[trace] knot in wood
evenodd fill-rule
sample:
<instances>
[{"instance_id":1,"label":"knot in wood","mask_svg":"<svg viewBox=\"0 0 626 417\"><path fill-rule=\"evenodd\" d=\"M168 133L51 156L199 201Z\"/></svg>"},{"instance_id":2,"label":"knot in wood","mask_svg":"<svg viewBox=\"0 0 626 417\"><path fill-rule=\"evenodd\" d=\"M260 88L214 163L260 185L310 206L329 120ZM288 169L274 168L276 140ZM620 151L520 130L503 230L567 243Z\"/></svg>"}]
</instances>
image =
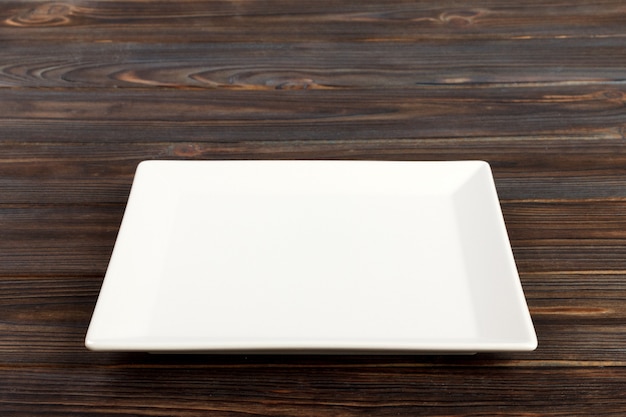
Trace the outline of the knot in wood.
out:
<instances>
[{"instance_id":1,"label":"knot in wood","mask_svg":"<svg viewBox=\"0 0 626 417\"><path fill-rule=\"evenodd\" d=\"M50 3L44 3L22 11L4 21L10 26L61 26L69 23L73 8L73 6L69 4L57 2L52 2Z\"/></svg>"}]
</instances>

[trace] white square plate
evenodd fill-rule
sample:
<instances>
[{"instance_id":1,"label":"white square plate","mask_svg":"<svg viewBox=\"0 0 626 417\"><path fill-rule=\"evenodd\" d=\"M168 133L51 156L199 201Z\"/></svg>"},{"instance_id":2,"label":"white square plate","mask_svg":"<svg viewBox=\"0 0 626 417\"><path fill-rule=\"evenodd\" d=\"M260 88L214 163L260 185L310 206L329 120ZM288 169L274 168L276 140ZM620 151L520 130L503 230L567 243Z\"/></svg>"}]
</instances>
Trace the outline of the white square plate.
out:
<instances>
[{"instance_id":1,"label":"white square plate","mask_svg":"<svg viewBox=\"0 0 626 417\"><path fill-rule=\"evenodd\" d=\"M537 341L512 254L489 165L480 161L438 162L325 161L147 161L138 167L126 211L86 338L86 346L91 350L171 352L460 352L534 350Z\"/></svg>"}]
</instances>

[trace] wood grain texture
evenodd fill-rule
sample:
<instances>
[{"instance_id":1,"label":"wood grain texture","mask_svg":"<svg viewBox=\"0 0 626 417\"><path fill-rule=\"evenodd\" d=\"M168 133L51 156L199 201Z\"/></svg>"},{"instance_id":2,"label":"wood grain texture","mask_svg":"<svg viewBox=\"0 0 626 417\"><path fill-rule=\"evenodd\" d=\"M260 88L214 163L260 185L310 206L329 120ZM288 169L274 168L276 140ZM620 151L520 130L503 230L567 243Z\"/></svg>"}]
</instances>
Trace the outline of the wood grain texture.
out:
<instances>
[{"instance_id":1,"label":"wood grain texture","mask_svg":"<svg viewBox=\"0 0 626 417\"><path fill-rule=\"evenodd\" d=\"M164 44L104 43L96 48L89 42L63 45L46 54L48 43L39 42L13 46L0 52L0 59L8 63L0 68L0 86L11 87L82 88L91 87L145 87L254 90L411 88L436 85L456 86L465 85L519 87L523 85L597 85L599 89L624 86L623 71L626 61L621 45L613 39L596 38L588 40L573 39L557 40L534 39L478 41L459 40L442 43L438 41L411 43L384 42L368 43L349 42L339 43L322 42L289 44L279 43L268 45L260 51L257 43L248 42L224 45L204 42ZM415 66L420 61L438 64Z\"/></svg>"},{"instance_id":2,"label":"wood grain texture","mask_svg":"<svg viewBox=\"0 0 626 417\"><path fill-rule=\"evenodd\" d=\"M12 0L0 2L0 416L207 415L369 415L498 416L617 416L626 414L626 172L626 9L620 0L523 1L510 4L493 0L422 2L403 0L380 1L190 0L175 1L101 0L36 1ZM486 160L491 164L513 250L540 343L536 352L465 356L160 355L87 352L83 340L117 234L137 163L146 159L263 159Z\"/></svg>"},{"instance_id":3,"label":"wood grain texture","mask_svg":"<svg viewBox=\"0 0 626 417\"><path fill-rule=\"evenodd\" d=\"M175 2L113 1L72 1L63 2L6 1L2 3L0 34L8 40L22 42L24 32L34 37L45 35L56 41L83 39L93 42L147 41L170 42L235 42L282 41L286 38L307 41L351 41L374 42L378 41L411 42L433 39L448 40L457 38L468 39L526 39L530 38L561 39L618 38L623 36L623 6L618 0L600 1L593 4L584 1L558 2L525 1L519 4L506 4L492 0L467 1L462 3L435 3L394 0L383 3L373 0L358 2L336 2L331 0L292 3L281 0L257 1L224 1L187 0Z\"/></svg>"},{"instance_id":4,"label":"wood grain texture","mask_svg":"<svg viewBox=\"0 0 626 417\"><path fill-rule=\"evenodd\" d=\"M599 416L612 416L614 410L621 411L626 407L618 382L625 377L623 369L553 368L548 371L541 368L492 367L482 368L425 366L407 364L399 367L335 366L330 362L326 367L271 364L259 366L197 366L183 370L175 366L131 367L109 368L93 374L80 367L73 369L73 378L65 377L46 368L26 368L10 374L0 371L3 383L12 387L12 398L6 404L6 411L14 413L44 411L53 415L99 415L105 411L98 403L100 394L109 398L106 412L113 414L146 414L164 416L175 414L188 416L195 415L292 415L314 416L330 414L339 416L370 415L383 416L411 414L473 416L486 414L486 410L499 410L488 414L509 416L530 415L565 416L572 412L571 403L580 404L576 411L580 415L592 413ZM561 387L558 394L546 395L535 382L540 377L544 383ZM161 403L159 408L146 409L146 404ZM602 399L604 407L599 410L595 401ZM45 398L56 397L53 403L46 403ZM34 381L27 385L22 381Z\"/></svg>"},{"instance_id":5,"label":"wood grain texture","mask_svg":"<svg viewBox=\"0 0 626 417\"><path fill-rule=\"evenodd\" d=\"M258 140L272 141L289 140L310 140L321 141L382 139L386 140L439 138L576 136L591 139L624 139L624 92L620 89L600 91L593 87L569 87L561 88L493 89L444 89L433 88L324 91L320 90L274 91L197 91L165 90L97 91L97 100L91 99L97 90L66 91L27 89L7 89L0 104L4 140L14 142L85 142L85 132L91 132L97 142L148 142L213 141L226 142Z\"/></svg>"}]
</instances>

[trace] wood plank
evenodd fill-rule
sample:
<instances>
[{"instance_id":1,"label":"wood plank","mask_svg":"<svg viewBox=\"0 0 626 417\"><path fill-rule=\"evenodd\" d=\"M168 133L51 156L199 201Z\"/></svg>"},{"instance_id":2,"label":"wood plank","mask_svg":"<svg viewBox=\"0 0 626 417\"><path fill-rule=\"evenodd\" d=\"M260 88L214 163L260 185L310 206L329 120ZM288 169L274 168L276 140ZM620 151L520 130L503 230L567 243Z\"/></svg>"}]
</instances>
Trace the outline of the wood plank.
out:
<instances>
[{"instance_id":1,"label":"wood plank","mask_svg":"<svg viewBox=\"0 0 626 417\"><path fill-rule=\"evenodd\" d=\"M50 48L45 39L0 49L0 87L41 88L164 88L232 89L241 90L321 89L390 88L414 89L423 86L464 86L484 87L490 85L520 89L525 86L565 86L591 84L606 89L623 87L623 69L626 65L626 57L621 39L594 38L585 40L564 38L552 40L541 39L460 41L423 41L412 43L385 42L365 43L274 43L260 45L256 43L219 44L203 42L173 44L66 42Z\"/></svg>"},{"instance_id":2,"label":"wood plank","mask_svg":"<svg viewBox=\"0 0 626 417\"><path fill-rule=\"evenodd\" d=\"M568 239L579 241L586 239L597 239L606 242L612 239L616 239L616 243L626 241L626 200L609 200L600 202L559 200L558 202L553 201L543 202L503 202L502 207L510 238L515 241L534 241L551 239L556 240L564 240Z\"/></svg>"},{"instance_id":3,"label":"wood plank","mask_svg":"<svg viewBox=\"0 0 626 417\"><path fill-rule=\"evenodd\" d=\"M531 246L517 246L513 243L513 250L518 269L525 273L548 272L608 271L626 271L626 248L623 242L616 242L612 243L592 241L574 242L559 242L545 241L536 243Z\"/></svg>"},{"instance_id":4,"label":"wood plank","mask_svg":"<svg viewBox=\"0 0 626 417\"><path fill-rule=\"evenodd\" d=\"M78 276L103 276L111 254L123 212L123 206L54 206L42 205L34 209L30 207L0 207L0 223L2 227L0 243L0 276L13 275L29 275L48 276L56 274Z\"/></svg>"},{"instance_id":5,"label":"wood plank","mask_svg":"<svg viewBox=\"0 0 626 417\"><path fill-rule=\"evenodd\" d=\"M603 89L579 87L506 89L427 88L384 90L290 90L286 91L162 90L39 90L4 90L0 104L0 135L4 141L16 143L35 142L81 142L92 141L96 143L213 141L221 143L257 140L270 141L408 139L438 138L584 136L595 139L624 138L623 106L626 88Z\"/></svg>"},{"instance_id":6,"label":"wood plank","mask_svg":"<svg viewBox=\"0 0 626 417\"><path fill-rule=\"evenodd\" d=\"M237 414L318 416L327 414L349 416L366 414L375 416L408 415L418 410L429 415L450 415L461 416L494 415L512 416L527 415L558 416L584 415L613 416L626 411L626 402L622 394L626 371L622 368L509 368L478 367L469 372L465 368L406 366L397 368L337 367L328 364L304 368L290 364L243 368L224 366L130 368L122 366L101 369L97 372L77 366L64 375L46 367L5 368L0 370L0 392L11 393L2 397L3 409L13 415L23 415L43 412L47 415L98 415L105 412L123 415L230 415ZM100 403L104 397L107 402L106 406Z\"/></svg>"},{"instance_id":7,"label":"wood plank","mask_svg":"<svg viewBox=\"0 0 626 417\"><path fill-rule=\"evenodd\" d=\"M571 38L586 39L595 37L618 38L624 35L622 3L618 0L604 0L599 3L524 0L511 5L493 0L465 1L462 5L452 4L417 3L405 0L346 2L326 0L305 3L280 0L252 1L201 1L193 0L177 1L175 5L166 2L124 1L97 1L83 0L67 2L37 3L13 0L0 3L0 38L14 42L26 39L45 39L60 43L80 39L90 42L114 42L119 41L142 42L197 42L209 39L215 42L281 41L287 38L310 42L319 40L375 42L379 41L412 42L428 39L451 38L475 39L494 38L522 39L535 38L554 39Z\"/></svg>"}]
</instances>

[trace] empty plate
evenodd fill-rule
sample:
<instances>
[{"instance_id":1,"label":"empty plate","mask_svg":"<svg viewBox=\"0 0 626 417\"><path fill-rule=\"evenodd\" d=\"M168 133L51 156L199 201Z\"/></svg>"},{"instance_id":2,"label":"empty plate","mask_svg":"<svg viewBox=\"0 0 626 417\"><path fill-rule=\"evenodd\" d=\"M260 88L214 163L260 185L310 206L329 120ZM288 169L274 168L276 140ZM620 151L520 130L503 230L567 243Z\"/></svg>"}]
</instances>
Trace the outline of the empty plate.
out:
<instances>
[{"instance_id":1,"label":"empty plate","mask_svg":"<svg viewBox=\"0 0 626 417\"><path fill-rule=\"evenodd\" d=\"M102 351L203 352L425 353L534 350L537 342L508 239L489 165L481 161L429 162L333 161L146 161L138 167L124 217L86 338L87 348Z\"/></svg>"}]
</instances>

